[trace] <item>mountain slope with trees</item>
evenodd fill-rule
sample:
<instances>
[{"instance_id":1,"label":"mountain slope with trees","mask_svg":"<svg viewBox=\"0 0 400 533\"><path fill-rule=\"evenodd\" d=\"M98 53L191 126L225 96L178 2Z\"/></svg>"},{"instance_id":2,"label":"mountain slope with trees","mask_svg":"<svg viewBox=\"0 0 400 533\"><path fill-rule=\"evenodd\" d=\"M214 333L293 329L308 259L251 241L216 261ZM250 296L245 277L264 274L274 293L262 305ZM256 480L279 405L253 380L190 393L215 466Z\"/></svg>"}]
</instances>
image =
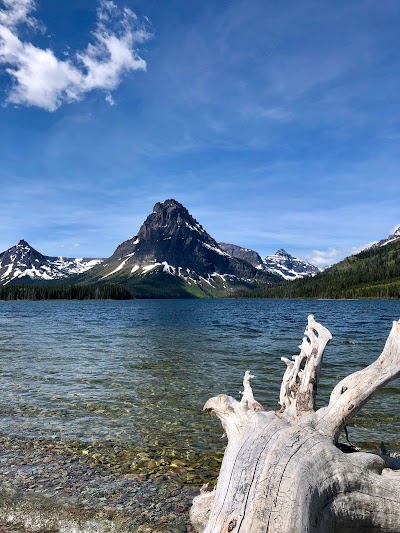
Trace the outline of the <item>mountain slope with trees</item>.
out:
<instances>
[{"instance_id":1,"label":"mountain slope with trees","mask_svg":"<svg viewBox=\"0 0 400 533\"><path fill-rule=\"evenodd\" d=\"M324 271L311 278L306 278L272 288L261 288L247 294L248 297L291 298L349 299L364 298L400 298L400 238L380 246L374 246L347 258Z\"/></svg>"}]
</instances>

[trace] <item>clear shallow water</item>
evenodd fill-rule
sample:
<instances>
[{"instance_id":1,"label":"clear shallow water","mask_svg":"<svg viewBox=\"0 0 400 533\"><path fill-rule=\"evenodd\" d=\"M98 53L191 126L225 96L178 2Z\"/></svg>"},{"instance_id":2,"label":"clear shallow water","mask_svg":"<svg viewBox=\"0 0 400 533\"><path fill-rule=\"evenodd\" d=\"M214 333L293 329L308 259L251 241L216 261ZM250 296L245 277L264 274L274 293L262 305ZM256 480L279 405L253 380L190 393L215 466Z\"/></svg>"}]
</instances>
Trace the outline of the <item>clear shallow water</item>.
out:
<instances>
[{"instance_id":1,"label":"clear shallow water","mask_svg":"<svg viewBox=\"0 0 400 533\"><path fill-rule=\"evenodd\" d=\"M279 357L297 354L309 312L332 332L333 340L326 349L318 400L322 406L335 384L346 375L371 363L380 353L394 320L400 319L400 301L187 300L151 300L146 301L30 302L0 302L0 432L4 437L32 442L56 443L62 453L74 454L86 460L89 466L100 466L118 476L128 473L176 475L181 481L198 484L217 473L224 445L220 423L202 414L201 409L207 398L223 392L238 397L244 372L249 368L256 377L254 384L255 397L267 408L276 409L284 366ZM400 383L396 381L366 406L349 429L350 439L363 447L377 447L383 439L389 448L400 447L399 409L400 405Z\"/></svg>"}]
</instances>

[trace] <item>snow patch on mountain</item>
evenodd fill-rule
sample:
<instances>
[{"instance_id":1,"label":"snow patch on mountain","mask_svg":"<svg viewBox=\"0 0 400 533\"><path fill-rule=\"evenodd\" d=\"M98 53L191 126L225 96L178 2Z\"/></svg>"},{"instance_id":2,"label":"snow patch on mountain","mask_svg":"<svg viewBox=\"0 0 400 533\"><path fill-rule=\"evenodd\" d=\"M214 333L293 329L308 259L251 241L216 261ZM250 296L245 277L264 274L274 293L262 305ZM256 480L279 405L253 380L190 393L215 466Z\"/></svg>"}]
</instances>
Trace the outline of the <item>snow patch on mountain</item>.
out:
<instances>
[{"instance_id":1,"label":"snow patch on mountain","mask_svg":"<svg viewBox=\"0 0 400 533\"><path fill-rule=\"evenodd\" d=\"M139 276L145 276L153 273L157 271L161 271L171 276L175 276L180 278L189 285L197 284L198 285L205 283L213 289L217 289L217 279L223 286L223 288L227 288L227 283L230 282L232 283L242 281L242 279L232 274L222 274L217 272L213 272L207 275L199 275L196 271L181 267L182 266L174 266L165 261L161 262L157 262L146 265L135 265L132 269L130 273ZM251 278L245 281L252 282Z\"/></svg>"},{"instance_id":2,"label":"snow patch on mountain","mask_svg":"<svg viewBox=\"0 0 400 533\"><path fill-rule=\"evenodd\" d=\"M101 278L102 279L104 279L113 274L114 274L122 269L125 265L129 258L126 259L120 263L121 264L112 271Z\"/></svg>"},{"instance_id":3,"label":"snow patch on mountain","mask_svg":"<svg viewBox=\"0 0 400 533\"><path fill-rule=\"evenodd\" d=\"M219 254L220 255L230 257L230 255L222 250L220 247L210 245L209 243L199 241L202 246Z\"/></svg>"},{"instance_id":4,"label":"snow patch on mountain","mask_svg":"<svg viewBox=\"0 0 400 533\"><path fill-rule=\"evenodd\" d=\"M85 272L97 265L102 263L103 259L96 259L53 257L43 255L33 248L26 241L21 240L18 244L11 248L0 254L0 283L5 285L13 281L19 280L23 278L29 278L29 280L39 280L48 281L66 278L76 274L80 274Z\"/></svg>"},{"instance_id":5,"label":"snow patch on mountain","mask_svg":"<svg viewBox=\"0 0 400 533\"><path fill-rule=\"evenodd\" d=\"M288 253L283 249L278 250L274 255L268 256L263 260L258 253L253 250L232 244L223 243L219 243L220 248L225 252L234 257L244 260L248 262L257 269L279 276L286 280L293 280L307 276L314 275L320 271L318 268L311 264L294 257Z\"/></svg>"},{"instance_id":6,"label":"snow patch on mountain","mask_svg":"<svg viewBox=\"0 0 400 533\"><path fill-rule=\"evenodd\" d=\"M253 286L259 283L273 283L279 281L276 277L255 268L247 262L237 260L208 234L202 226L188 211L185 207L173 198L156 204L152 212L146 219L136 235L120 244L110 258L103 264L108 267L93 271L91 280L102 271L100 279L113 279L113 275L118 276L118 280L125 276L128 284L131 278L138 278L146 276L156 277L158 275L178 278L190 285L197 284L221 288L221 284L243 286L248 283ZM214 277L213 272L223 276L229 274L234 277Z\"/></svg>"},{"instance_id":7,"label":"snow patch on mountain","mask_svg":"<svg viewBox=\"0 0 400 533\"><path fill-rule=\"evenodd\" d=\"M317 274L320 270L316 266L312 265L289 254L284 249L280 249L273 255L265 257L262 266L263 270L280 276L284 279L289 281Z\"/></svg>"},{"instance_id":8,"label":"snow patch on mountain","mask_svg":"<svg viewBox=\"0 0 400 533\"><path fill-rule=\"evenodd\" d=\"M400 226L396 226L398 227L395 227L391 234L386 238L372 245L371 248L380 247L384 246L400 239Z\"/></svg>"}]
</instances>

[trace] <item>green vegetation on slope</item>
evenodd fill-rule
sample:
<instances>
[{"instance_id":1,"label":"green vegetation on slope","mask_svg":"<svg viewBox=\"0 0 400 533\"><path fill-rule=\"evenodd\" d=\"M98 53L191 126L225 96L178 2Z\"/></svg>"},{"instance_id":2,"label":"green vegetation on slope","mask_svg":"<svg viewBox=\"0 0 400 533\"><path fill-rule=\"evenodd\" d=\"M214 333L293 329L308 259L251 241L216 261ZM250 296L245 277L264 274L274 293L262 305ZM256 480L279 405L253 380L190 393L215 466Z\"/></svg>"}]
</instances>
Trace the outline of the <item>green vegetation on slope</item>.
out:
<instances>
[{"instance_id":1,"label":"green vegetation on slope","mask_svg":"<svg viewBox=\"0 0 400 533\"><path fill-rule=\"evenodd\" d=\"M250 290L261 285L257 280L251 281L247 281L227 275L224 282L219 275L212 278L212 284L204 278L197 277L197 283L192 279L185 279L181 276L165 274L162 268L154 269L154 270L146 275L128 275L123 271L119 271L108 278L113 283L126 288L136 298L147 299L158 298L156 299L175 298L216 298L227 297L246 293ZM96 267L74 278L74 284L82 283L98 285L101 281L102 270ZM71 283L71 280L65 280L64 283ZM264 278L269 281L268 277Z\"/></svg>"},{"instance_id":2,"label":"green vegetation on slope","mask_svg":"<svg viewBox=\"0 0 400 533\"><path fill-rule=\"evenodd\" d=\"M377 298L400 298L400 241L396 241L379 248L371 248L349 257L323 272L311 278L305 278L281 285L273 288L257 289L246 295L247 297L266 298L317 298L338 299Z\"/></svg>"},{"instance_id":3,"label":"green vegetation on slope","mask_svg":"<svg viewBox=\"0 0 400 533\"><path fill-rule=\"evenodd\" d=\"M107 299L121 300L126 299L169 299L216 298L244 293L251 289L252 284L241 281L232 281L226 285L217 277L213 286L204 281L200 283L188 282L179 277L166 275L158 271L146 276L113 276L113 283L98 282L95 278L91 280L86 277L84 283L80 276L75 276L71 285L71 279L52 281L40 281L36 284L22 284L20 280L15 284L0 285L0 300L74 300Z\"/></svg>"}]
</instances>

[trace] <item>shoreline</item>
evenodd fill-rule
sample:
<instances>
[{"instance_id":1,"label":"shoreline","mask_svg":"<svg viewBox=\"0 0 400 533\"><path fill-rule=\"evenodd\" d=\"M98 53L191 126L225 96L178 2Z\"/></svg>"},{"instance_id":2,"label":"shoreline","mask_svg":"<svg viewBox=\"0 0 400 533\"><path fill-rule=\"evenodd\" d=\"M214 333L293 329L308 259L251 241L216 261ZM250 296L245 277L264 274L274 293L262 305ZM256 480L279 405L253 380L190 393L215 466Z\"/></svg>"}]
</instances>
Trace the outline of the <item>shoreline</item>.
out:
<instances>
[{"instance_id":1,"label":"shoreline","mask_svg":"<svg viewBox=\"0 0 400 533\"><path fill-rule=\"evenodd\" d=\"M132 473L120 476L106 473L105 469L90 467L83 458L68 454L49 453L47 448L43 446L33 447L22 439L11 439L0 436L0 489L2 500L0 507L0 530L8 533L21 532L22 526L24 533L92 533L155 532L182 533L192 533L188 513L193 497L199 493L199 487L184 485L171 476L162 475L156 478ZM4 440L9 441L8 447ZM26 443L29 449L27 454Z\"/></svg>"}]
</instances>

